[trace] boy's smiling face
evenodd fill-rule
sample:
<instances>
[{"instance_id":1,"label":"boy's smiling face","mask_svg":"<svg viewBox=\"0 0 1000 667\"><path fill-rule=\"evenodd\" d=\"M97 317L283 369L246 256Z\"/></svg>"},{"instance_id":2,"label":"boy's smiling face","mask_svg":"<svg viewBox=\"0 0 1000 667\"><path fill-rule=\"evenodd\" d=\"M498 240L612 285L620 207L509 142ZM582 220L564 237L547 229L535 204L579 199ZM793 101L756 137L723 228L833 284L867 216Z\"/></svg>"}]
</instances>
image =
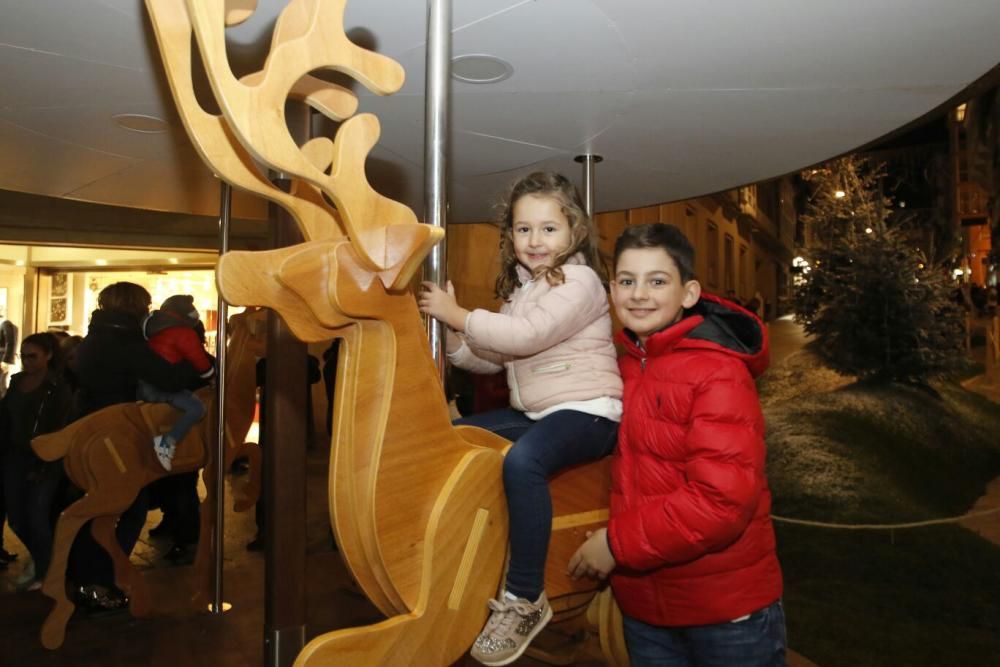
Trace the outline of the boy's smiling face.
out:
<instances>
[{"instance_id":1,"label":"boy's smiling face","mask_svg":"<svg viewBox=\"0 0 1000 667\"><path fill-rule=\"evenodd\" d=\"M635 248L622 251L616 264L611 296L617 314L622 324L636 334L643 346L649 336L679 321L683 314L683 309L693 307L700 297L701 286L696 280L682 281L677 264L663 248Z\"/></svg>"}]
</instances>

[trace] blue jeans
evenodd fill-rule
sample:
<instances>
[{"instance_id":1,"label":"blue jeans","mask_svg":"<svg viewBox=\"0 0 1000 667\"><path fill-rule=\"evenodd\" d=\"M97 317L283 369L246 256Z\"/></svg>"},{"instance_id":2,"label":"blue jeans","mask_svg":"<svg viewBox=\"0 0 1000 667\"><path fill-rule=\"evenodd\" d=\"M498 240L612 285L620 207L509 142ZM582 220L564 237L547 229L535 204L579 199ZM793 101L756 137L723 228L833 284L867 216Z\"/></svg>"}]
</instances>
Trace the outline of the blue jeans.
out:
<instances>
[{"instance_id":1,"label":"blue jeans","mask_svg":"<svg viewBox=\"0 0 1000 667\"><path fill-rule=\"evenodd\" d=\"M35 565L35 579L43 579L47 571L51 557L54 535L54 526L52 516L63 475L61 462L43 463L32 452L11 448L7 455L3 472L9 523L11 528L28 550Z\"/></svg>"},{"instance_id":2,"label":"blue jeans","mask_svg":"<svg viewBox=\"0 0 1000 667\"><path fill-rule=\"evenodd\" d=\"M544 573L552 522L552 503L547 479L564 468L610 455L616 443L618 424L612 420L573 410L559 410L537 421L531 420L523 413L509 407L456 420L454 424L478 426L513 441L513 445L506 455L503 466L503 478L509 513L510 533L510 560L505 589L518 597L536 600L544 589Z\"/></svg>"},{"instance_id":3,"label":"blue jeans","mask_svg":"<svg viewBox=\"0 0 1000 667\"><path fill-rule=\"evenodd\" d=\"M650 625L630 617L624 616L624 633L632 667L785 667L786 635L783 607L780 600L752 614L745 620L701 626L681 627L663 627Z\"/></svg>"},{"instance_id":4,"label":"blue jeans","mask_svg":"<svg viewBox=\"0 0 1000 667\"><path fill-rule=\"evenodd\" d=\"M186 390L175 392L169 392L163 391L144 381L139 380L137 394L139 399L148 402L167 403L182 413L166 436L174 443L180 442L188 433L194 425L205 416L205 407L201 400L190 391Z\"/></svg>"}]
</instances>

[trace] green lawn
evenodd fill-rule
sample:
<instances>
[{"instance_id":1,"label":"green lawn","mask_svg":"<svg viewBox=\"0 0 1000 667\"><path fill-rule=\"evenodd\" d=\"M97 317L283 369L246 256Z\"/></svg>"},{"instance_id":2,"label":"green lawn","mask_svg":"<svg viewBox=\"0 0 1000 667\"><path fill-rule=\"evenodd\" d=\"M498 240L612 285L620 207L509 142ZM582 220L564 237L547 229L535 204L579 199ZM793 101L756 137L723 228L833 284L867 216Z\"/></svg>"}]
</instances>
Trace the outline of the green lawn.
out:
<instances>
[{"instance_id":1,"label":"green lawn","mask_svg":"<svg viewBox=\"0 0 1000 667\"><path fill-rule=\"evenodd\" d=\"M760 383L768 423L769 477L774 497L775 515L838 523L897 523L952 516L965 512L1000 470L1000 406L952 384L935 384L940 398L913 387L852 385L815 366L815 359L805 351ZM846 531L776 523L779 553L785 575L790 646L824 667L839 665L995 665L1000 659L1000 548L955 525L888 531Z\"/></svg>"}]
</instances>

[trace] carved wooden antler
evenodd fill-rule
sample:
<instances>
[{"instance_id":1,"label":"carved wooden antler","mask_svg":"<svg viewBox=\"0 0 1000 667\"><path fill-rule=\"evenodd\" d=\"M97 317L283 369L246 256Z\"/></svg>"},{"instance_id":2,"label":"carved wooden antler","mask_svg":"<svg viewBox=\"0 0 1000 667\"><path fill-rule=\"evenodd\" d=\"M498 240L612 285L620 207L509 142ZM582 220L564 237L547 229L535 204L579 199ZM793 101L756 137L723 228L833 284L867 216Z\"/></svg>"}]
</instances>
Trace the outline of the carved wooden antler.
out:
<instances>
[{"instance_id":1,"label":"carved wooden antler","mask_svg":"<svg viewBox=\"0 0 1000 667\"><path fill-rule=\"evenodd\" d=\"M316 186L333 201L352 240L366 264L377 270L389 269L414 252L425 251L433 244L430 235L418 240L404 232L409 243L399 244L394 226L417 223L410 208L378 194L369 186L364 171L364 163L380 132L377 118L367 113L347 120L338 131L329 175L312 163L294 142L285 127L284 102L298 81L310 72L327 68L349 75L377 94L391 94L403 86L404 74L397 62L351 43L343 29L344 0L292 0L278 18L270 53L261 72L240 82L232 74L226 59L224 32L224 0L187 0L186 5L212 88L236 139L257 161ZM400 276L402 283L410 276Z\"/></svg>"},{"instance_id":2,"label":"carved wooden antler","mask_svg":"<svg viewBox=\"0 0 1000 667\"><path fill-rule=\"evenodd\" d=\"M206 112L197 101L194 90L191 51L192 28L183 5L176 0L146 0L158 41L168 80L180 114L194 146L203 160L218 176L236 187L261 196L281 206L294 218L306 239L335 238L344 234L337 212L324 201L320 192L312 185L296 182L289 194L277 188L259 172L251 157L236 140L223 118ZM358 101L352 92L306 75L292 86L290 96L303 101L327 116L338 120L353 115ZM326 170L332 161L333 146L329 139L321 138L303 148L305 156L317 169ZM238 11L230 11L226 21L230 24L244 20L252 13L253 7L243 7ZM253 81L257 75L248 75L244 80Z\"/></svg>"}]
</instances>

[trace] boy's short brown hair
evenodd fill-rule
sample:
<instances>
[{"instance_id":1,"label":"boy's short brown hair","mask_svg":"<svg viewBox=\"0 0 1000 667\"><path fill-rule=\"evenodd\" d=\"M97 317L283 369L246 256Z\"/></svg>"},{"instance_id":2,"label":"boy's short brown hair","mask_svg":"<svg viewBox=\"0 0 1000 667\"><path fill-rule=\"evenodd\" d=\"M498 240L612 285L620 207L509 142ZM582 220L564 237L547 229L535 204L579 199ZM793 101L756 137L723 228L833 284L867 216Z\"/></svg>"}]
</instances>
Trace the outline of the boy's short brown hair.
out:
<instances>
[{"instance_id":1,"label":"boy's short brown hair","mask_svg":"<svg viewBox=\"0 0 1000 667\"><path fill-rule=\"evenodd\" d=\"M620 257L623 252L630 249L659 248L664 250L677 266L682 282L687 282L696 278L694 269L695 253L693 246L681 230L674 225L656 222L627 227L616 241L614 252L614 264L616 269Z\"/></svg>"}]
</instances>

